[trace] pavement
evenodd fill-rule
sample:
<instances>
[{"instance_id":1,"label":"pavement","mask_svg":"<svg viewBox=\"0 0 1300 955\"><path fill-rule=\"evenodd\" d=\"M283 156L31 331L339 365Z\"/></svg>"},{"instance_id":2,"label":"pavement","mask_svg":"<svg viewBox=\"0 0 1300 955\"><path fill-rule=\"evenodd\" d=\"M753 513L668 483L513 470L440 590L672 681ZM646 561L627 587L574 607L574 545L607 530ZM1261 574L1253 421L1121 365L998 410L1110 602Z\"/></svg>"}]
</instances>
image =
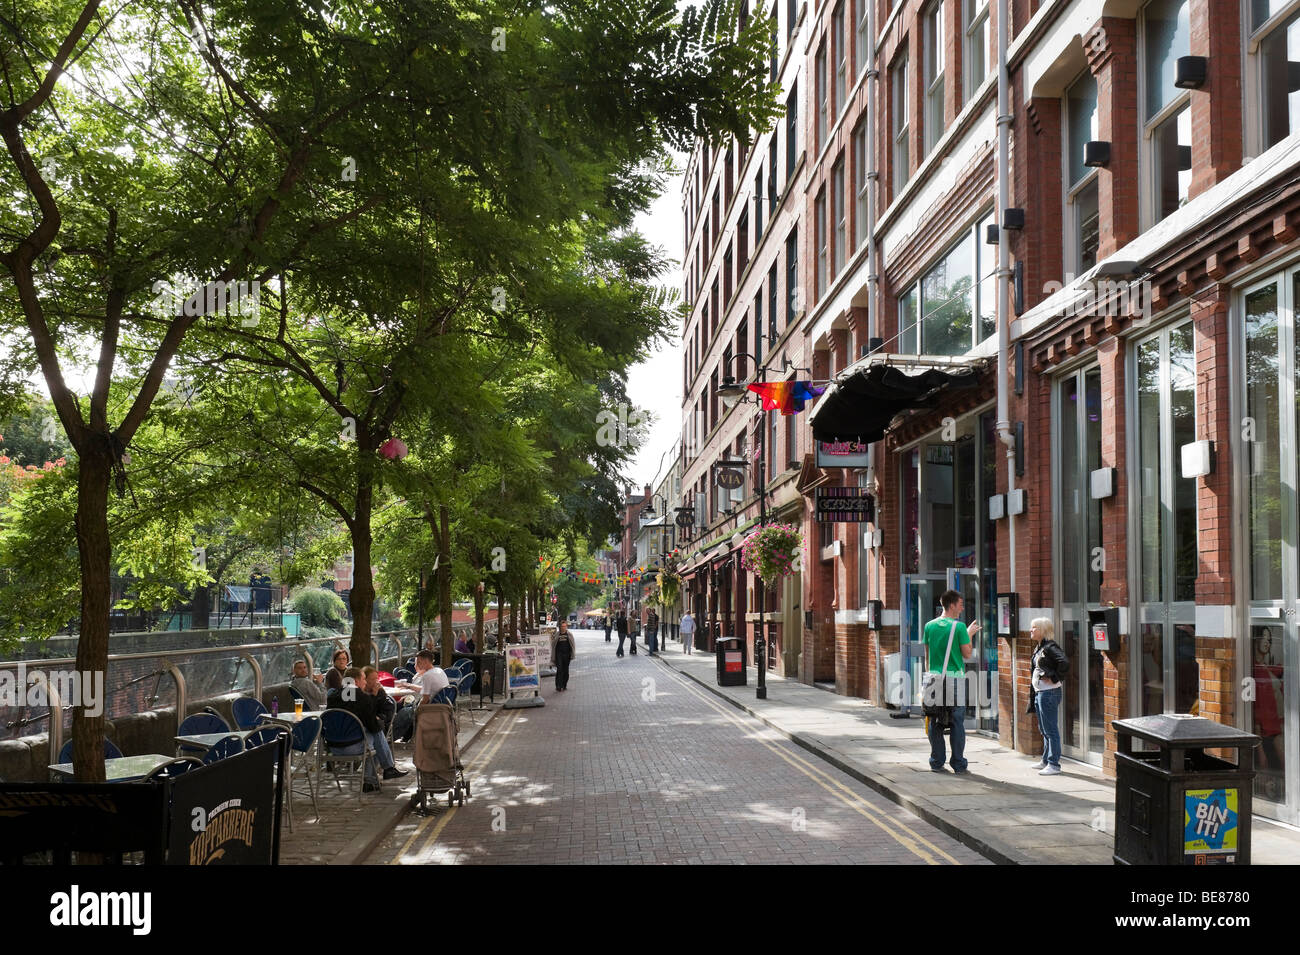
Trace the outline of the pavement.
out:
<instances>
[{"instance_id":1,"label":"pavement","mask_svg":"<svg viewBox=\"0 0 1300 955\"><path fill-rule=\"evenodd\" d=\"M1017 864L1113 865L1115 782L1092 765L1063 758L1060 776L1037 776L1037 757L1026 756L968 730L966 750L970 774L931 773L928 765L929 747L920 718L892 719L888 710L799 681L768 675L768 699L755 697L756 668L747 668L748 687L717 687L715 656L698 651L684 655L680 643L670 642L656 660L662 667L683 676L900 806L959 842L995 862ZM1300 830L1256 816L1252 828L1252 863L1258 865L1300 863Z\"/></svg>"},{"instance_id":2,"label":"pavement","mask_svg":"<svg viewBox=\"0 0 1300 955\"><path fill-rule=\"evenodd\" d=\"M501 712L484 732L467 762L472 799L431 817L404 816L370 856L368 861L401 864L665 864L782 863L989 864L980 855L847 774L806 753L780 733L717 699L690 679L641 652L618 659L599 631L576 631L577 650L567 691L556 693L551 679L543 680L545 707Z\"/></svg>"},{"instance_id":3,"label":"pavement","mask_svg":"<svg viewBox=\"0 0 1300 955\"><path fill-rule=\"evenodd\" d=\"M319 865L332 864L355 865L364 862L374 849L409 813L415 777L411 761L411 743L393 745L394 759L398 768L412 771L409 776L383 782L381 793L357 795L355 778L345 777L338 787L332 774L325 772L322 761L321 783L317 796L318 817L307 795L294 796L294 827L292 833L285 817L281 832L280 864L285 865ZM477 740L500 709L499 702L474 713L477 723L461 712L458 738L463 760L470 757Z\"/></svg>"}]
</instances>

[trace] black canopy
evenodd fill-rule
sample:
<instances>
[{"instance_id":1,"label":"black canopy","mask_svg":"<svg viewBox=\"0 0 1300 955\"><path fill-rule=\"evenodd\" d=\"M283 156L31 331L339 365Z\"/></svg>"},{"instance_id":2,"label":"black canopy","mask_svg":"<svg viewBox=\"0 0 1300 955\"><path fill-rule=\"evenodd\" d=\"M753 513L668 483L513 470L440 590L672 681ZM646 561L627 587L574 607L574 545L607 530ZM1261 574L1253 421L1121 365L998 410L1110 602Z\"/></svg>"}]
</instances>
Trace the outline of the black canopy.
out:
<instances>
[{"instance_id":1,"label":"black canopy","mask_svg":"<svg viewBox=\"0 0 1300 955\"><path fill-rule=\"evenodd\" d=\"M929 408L936 405L947 389L975 387L979 382L978 366L910 367L892 365L884 361L870 364L839 381L819 403L811 419L814 439L820 441L856 441L867 443L881 440L890 421L901 412L915 408Z\"/></svg>"}]
</instances>

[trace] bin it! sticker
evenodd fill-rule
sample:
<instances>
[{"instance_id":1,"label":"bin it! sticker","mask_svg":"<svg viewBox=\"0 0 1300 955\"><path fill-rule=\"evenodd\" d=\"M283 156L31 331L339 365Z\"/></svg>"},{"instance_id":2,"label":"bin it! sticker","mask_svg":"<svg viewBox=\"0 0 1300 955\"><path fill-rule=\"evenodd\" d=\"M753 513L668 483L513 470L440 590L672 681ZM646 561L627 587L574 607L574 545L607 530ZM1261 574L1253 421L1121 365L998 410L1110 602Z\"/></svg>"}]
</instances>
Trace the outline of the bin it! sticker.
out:
<instances>
[{"instance_id":1,"label":"bin it! sticker","mask_svg":"<svg viewBox=\"0 0 1300 955\"><path fill-rule=\"evenodd\" d=\"M1184 854L1231 852L1237 850L1238 826L1238 790L1234 789L1184 790Z\"/></svg>"},{"instance_id":2,"label":"bin it! sticker","mask_svg":"<svg viewBox=\"0 0 1300 955\"><path fill-rule=\"evenodd\" d=\"M725 672L740 672L742 669L742 655L740 652L724 651L724 662Z\"/></svg>"}]
</instances>

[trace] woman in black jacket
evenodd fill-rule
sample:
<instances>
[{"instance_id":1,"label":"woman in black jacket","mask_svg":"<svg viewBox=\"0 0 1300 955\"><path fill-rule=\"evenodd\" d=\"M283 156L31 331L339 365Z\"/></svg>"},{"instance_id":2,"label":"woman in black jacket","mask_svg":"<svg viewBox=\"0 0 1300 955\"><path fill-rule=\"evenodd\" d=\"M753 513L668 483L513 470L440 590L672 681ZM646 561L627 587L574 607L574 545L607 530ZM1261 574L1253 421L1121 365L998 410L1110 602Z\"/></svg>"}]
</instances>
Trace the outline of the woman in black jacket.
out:
<instances>
[{"instance_id":1,"label":"woman in black jacket","mask_svg":"<svg viewBox=\"0 0 1300 955\"><path fill-rule=\"evenodd\" d=\"M1058 716L1063 693L1062 680L1070 665L1065 653L1053 639L1053 624L1049 618L1036 618L1031 623L1031 634L1038 642L1034 648L1031 659L1032 674L1029 712L1037 714L1044 745L1044 753L1037 767L1040 775L1048 776L1060 774L1061 747Z\"/></svg>"}]
</instances>

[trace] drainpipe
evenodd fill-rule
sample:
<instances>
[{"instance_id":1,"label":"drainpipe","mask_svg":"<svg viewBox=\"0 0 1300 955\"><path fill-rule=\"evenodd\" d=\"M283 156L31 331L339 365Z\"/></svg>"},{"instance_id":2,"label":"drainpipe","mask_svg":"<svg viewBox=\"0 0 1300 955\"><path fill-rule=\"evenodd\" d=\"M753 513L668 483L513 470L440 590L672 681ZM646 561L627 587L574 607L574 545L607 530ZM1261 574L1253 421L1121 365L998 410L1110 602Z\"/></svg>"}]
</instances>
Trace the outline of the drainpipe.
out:
<instances>
[{"instance_id":1,"label":"drainpipe","mask_svg":"<svg viewBox=\"0 0 1300 955\"><path fill-rule=\"evenodd\" d=\"M866 154L868 158L867 178L868 182L865 233L867 237L867 256L868 310L867 326L868 346L877 333L877 310L878 276L875 248L876 198L879 177L876 154L875 125L871 118L876 116L876 100L879 74L876 57L875 4L870 1L867 5L867 30L869 57L866 92L866 113L870 120L866 124ZM868 488L879 504L879 486L876 474L877 441L869 444L867 464ZM880 583L881 570L878 549L873 546L874 562L874 592L877 598L881 596ZM859 604L864 602L860 594Z\"/></svg>"},{"instance_id":2,"label":"drainpipe","mask_svg":"<svg viewBox=\"0 0 1300 955\"><path fill-rule=\"evenodd\" d=\"M1002 211L1009 207L1009 129L1012 122L1009 106L1010 88L1007 63L1009 0L999 0L997 22L997 184L998 252L996 318L998 331L997 434L1006 448L1008 492L1015 489L1015 442L1008 411L1009 331L1010 257L1006 231L1001 228ZM1016 562L1015 517L1007 514L1009 544L1009 591L1016 592ZM1015 649L1019 623L1012 621L1012 680L1016 671ZM1018 732L1018 706L1012 705L1013 728L1012 745L1014 749Z\"/></svg>"}]
</instances>

